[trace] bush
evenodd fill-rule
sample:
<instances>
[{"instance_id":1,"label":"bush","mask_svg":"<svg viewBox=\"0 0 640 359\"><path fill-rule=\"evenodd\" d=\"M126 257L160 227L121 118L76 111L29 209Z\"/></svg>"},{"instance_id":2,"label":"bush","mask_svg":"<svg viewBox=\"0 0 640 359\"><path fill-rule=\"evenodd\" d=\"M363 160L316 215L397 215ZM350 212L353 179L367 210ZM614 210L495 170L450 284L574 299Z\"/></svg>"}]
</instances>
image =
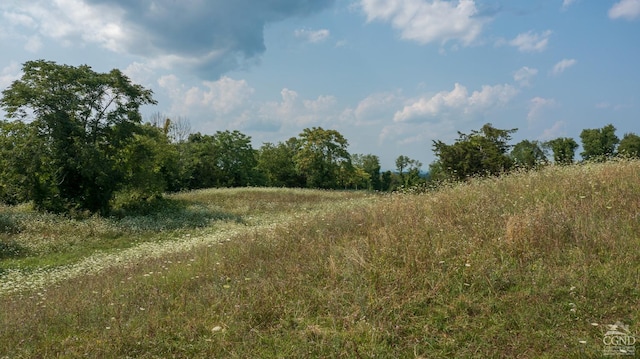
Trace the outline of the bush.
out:
<instances>
[{"instance_id":1,"label":"bush","mask_svg":"<svg viewBox=\"0 0 640 359\"><path fill-rule=\"evenodd\" d=\"M20 232L22 228L21 224L17 221L16 221L14 217L8 214L4 213L0 213L0 234L16 234Z\"/></svg>"}]
</instances>

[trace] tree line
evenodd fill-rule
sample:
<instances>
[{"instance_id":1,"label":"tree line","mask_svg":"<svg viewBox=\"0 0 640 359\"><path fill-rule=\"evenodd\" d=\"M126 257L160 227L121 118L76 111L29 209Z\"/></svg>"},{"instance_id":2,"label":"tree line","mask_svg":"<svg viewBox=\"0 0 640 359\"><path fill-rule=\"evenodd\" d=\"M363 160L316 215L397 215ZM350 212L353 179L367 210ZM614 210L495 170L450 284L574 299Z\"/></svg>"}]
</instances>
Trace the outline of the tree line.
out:
<instances>
[{"instance_id":1,"label":"tree line","mask_svg":"<svg viewBox=\"0 0 640 359\"><path fill-rule=\"evenodd\" d=\"M543 143L525 140L513 146L508 143L516 129L500 130L489 124L469 134L460 133L453 145L434 140L433 147L437 160L429 166L429 177L420 174L421 162L401 155L396 160L396 171L382 172L378 156L371 154L349 154L347 141L338 131L316 127L304 129L299 135L277 143L264 143L258 150L252 147L250 137L238 131L218 131L213 134L191 133L189 122L185 118L170 119L156 113L147 121L142 121L140 106L156 103L151 91L131 82L129 78L116 69L106 73L97 73L86 65L75 67L42 60L25 62L22 76L3 91L0 105L6 112L6 120L0 122L0 201L9 204L32 202L36 209L58 213L85 212L109 215L117 206L161 197L163 193L213 187L269 186L333 189L359 189L387 191L446 180L463 180L471 176L501 174L517 168L533 169L551 162L546 155L551 150L554 163L572 163L578 144L571 138L560 138ZM581 155L585 160L603 160L619 154L637 157L640 152L640 137L628 133L619 141L611 124L601 129L584 130L581 134L584 151Z\"/></svg>"}]
</instances>

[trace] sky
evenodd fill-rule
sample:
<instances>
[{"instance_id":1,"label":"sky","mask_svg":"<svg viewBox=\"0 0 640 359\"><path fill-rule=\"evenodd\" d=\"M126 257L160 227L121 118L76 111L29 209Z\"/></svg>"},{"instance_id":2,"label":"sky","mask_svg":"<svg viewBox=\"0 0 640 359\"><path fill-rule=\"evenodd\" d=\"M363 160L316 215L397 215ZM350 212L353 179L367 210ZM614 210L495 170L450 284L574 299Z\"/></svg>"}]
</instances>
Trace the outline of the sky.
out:
<instances>
[{"instance_id":1,"label":"sky","mask_svg":"<svg viewBox=\"0 0 640 359\"><path fill-rule=\"evenodd\" d=\"M19 78L25 61L43 59L73 66L89 65L98 73L120 68L132 81L152 90L159 104L142 108L145 119L156 113L189 121L192 131L213 135L216 131L237 130L250 137L256 150L265 142L278 143L299 135L306 128L319 127L336 130L348 140L350 153L378 155L383 170L394 170L396 157L402 155L421 162L424 171L436 159L431 148L435 139L452 144L459 132L468 133L490 123L501 129L517 128L512 144L525 139L542 141L568 136L580 143L580 131L614 124L619 138L630 132L640 135L640 0L204 0L2 0L0 7L0 91Z\"/></svg>"}]
</instances>

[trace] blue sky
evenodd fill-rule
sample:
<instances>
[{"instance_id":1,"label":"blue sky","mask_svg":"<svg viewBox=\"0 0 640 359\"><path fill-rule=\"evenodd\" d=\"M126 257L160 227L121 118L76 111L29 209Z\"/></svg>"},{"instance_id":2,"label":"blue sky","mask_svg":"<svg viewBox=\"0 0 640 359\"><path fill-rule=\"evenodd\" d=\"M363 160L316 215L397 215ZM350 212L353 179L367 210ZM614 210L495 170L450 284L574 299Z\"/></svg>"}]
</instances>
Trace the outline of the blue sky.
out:
<instances>
[{"instance_id":1,"label":"blue sky","mask_svg":"<svg viewBox=\"0 0 640 359\"><path fill-rule=\"evenodd\" d=\"M23 62L40 58L70 65L88 64L98 71L123 70L133 81L153 90L159 105L144 108L145 117L155 112L188 119L194 132L211 133L220 130L238 130L252 137L256 149L266 142L284 141L311 126L338 130L349 141L349 152L379 155L383 169L394 169L397 156L404 155L422 162L425 170L433 160L432 140L454 141L458 131L468 132L488 122L499 128L518 128L513 143L523 139L543 141L559 137L573 137L578 143L581 130L613 123L620 138L627 132L640 133L640 0L395 0L29 0L3 0L0 6L0 89L19 77Z\"/></svg>"}]
</instances>

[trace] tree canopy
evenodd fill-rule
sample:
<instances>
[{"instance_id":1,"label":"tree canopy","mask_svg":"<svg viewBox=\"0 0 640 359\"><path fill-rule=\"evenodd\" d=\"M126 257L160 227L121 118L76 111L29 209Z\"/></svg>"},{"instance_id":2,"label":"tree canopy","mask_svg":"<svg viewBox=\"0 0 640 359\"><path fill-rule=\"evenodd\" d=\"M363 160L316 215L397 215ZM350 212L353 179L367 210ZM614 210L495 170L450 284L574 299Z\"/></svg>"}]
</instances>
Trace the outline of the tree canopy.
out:
<instances>
[{"instance_id":1,"label":"tree canopy","mask_svg":"<svg viewBox=\"0 0 640 359\"><path fill-rule=\"evenodd\" d=\"M511 138L511 134L517 131L517 129L502 130L498 129L487 123L479 130L474 130L469 134L458 132L459 137L453 144L449 145L439 140L433 142L433 150L438 162L430 166L438 171L440 176L459 180L478 175L497 175L507 171L511 168L513 161L507 154L510 147L508 143Z\"/></svg>"},{"instance_id":2,"label":"tree canopy","mask_svg":"<svg viewBox=\"0 0 640 359\"><path fill-rule=\"evenodd\" d=\"M58 212L75 209L104 213L109 212L109 203L115 191L121 188L130 175L126 173L133 168L126 163L130 158L123 152L145 132L140 128L141 118L139 110L142 105L155 103L151 91L133 83L117 69L106 73L96 73L87 65L75 67L42 60L24 63L22 77L14 82L3 92L0 104L7 113L7 117L25 125L15 124L25 142L12 149L14 155L28 157L28 162L20 176L24 177L25 190L39 208ZM5 129L12 127L5 124Z\"/></svg>"},{"instance_id":3,"label":"tree canopy","mask_svg":"<svg viewBox=\"0 0 640 359\"><path fill-rule=\"evenodd\" d=\"M404 155L395 158L396 173L388 170L381 173L380 158L371 154L349 154L347 140L336 130L318 127L306 128L299 135L284 142L264 144L257 150L252 147L251 137L236 130L222 130L212 134L191 133L191 126L184 117L171 118L155 112L144 125L140 113L141 106L156 104L152 91L134 83L117 69L104 73L96 72L85 64L77 67L42 60L25 62L22 76L1 93L0 107L6 111L6 120L0 121L0 201L9 204L32 201L37 209L55 212L84 212L108 214L124 200L142 201L159 196L166 191L177 191L211 187L266 186L336 189L343 188L391 191L404 188L420 188L428 180L464 180L473 176L500 175L514 168L533 169L548 163L546 153L551 150L555 164L572 164L578 144L571 138L564 137L545 142L523 140L513 146L508 143L516 129L497 129L489 123L467 134L458 131L458 137L451 145L438 140L433 141L433 151L437 159L429 167L429 176L426 180L420 173L421 162ZM581 154L585 160L608 159L616 154L631 157L640 157L640 137L632 133L625 134L621 142L615 134L615 127L611 124L598 129L584 129L580 135L584 150Z\"/></svg>"},{"instance_id":4,"label":"tree canopy","mask_svg":"<svg viewBox=\"0 0 640 359\"><path fill-rule=\"evenodd\" d=\"M513 160L515 165L521 168L528 169L532 169L547 162L547 159L543 149L537 141L522 140L514 146L511 152L511 157Z\"/></svg>"},{"instance_id":5,"label":"tree canopy","mask_svg":"<svg viewBox=\"0 0 640 359\"><path fill-rule=\"evenodd\" d=\"M619 142L618 138L615 134L616 129L611 123L602 128L596 129L585 129L581 132L580 136L582 143L583 151L581 155L584 160L602 160L613 157L615 153L616 146Z\"/></svg>"},{"instance_id":6,"label":"tree canopy","mask_svg":"<svg viewBox=\"0 0 640 359\"><path fill-rule=\"evenodd\" d=\"M307 185L313 188L339 188L343 183L345 179L345 171L348 173L352 168L350 155L347 150L348 144L347 140L336 130L326 130L320 127L314 127L310 129L304 129L299 136L299 147L295 155L294 159L296 163L297 170L305 176Z\"/></svg>"},{"instance_id":7,"label":"tree canopy","mask_svg":"<svg viewBox=\"0 0 640 359\"><path fill-rule=\"evenodd\" d=\"M570 164L574 162L575 152L578 147L578 145L573 138L561 137L545 142L544 145L545 147L551 149L553 153L554 161L556 164L565 165Z\"/></svg>"},{"instance_id":8,"label":"tree canopy","mask_svg":"<svg viewBox=\"0 0 640 359\"><path fill-rule=\"evenodd\" d=\"M623 137L618 147L618 154L622 156L638 158L640 157L640 136L632 133L626 133Z\"/></svg>"}]
</instances>

